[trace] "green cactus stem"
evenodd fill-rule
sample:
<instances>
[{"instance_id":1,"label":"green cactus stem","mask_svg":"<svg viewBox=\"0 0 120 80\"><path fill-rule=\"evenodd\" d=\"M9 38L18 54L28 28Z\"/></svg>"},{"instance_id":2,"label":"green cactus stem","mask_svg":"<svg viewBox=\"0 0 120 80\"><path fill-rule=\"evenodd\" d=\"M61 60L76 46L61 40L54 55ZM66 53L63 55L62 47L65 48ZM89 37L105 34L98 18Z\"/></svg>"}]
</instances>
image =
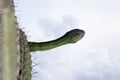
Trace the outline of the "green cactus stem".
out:
<instances>
[{"instance_id":1,"label":"green cactus stem","mask_svg":"<svg viewBox=\"0 0 120 80\"><path fill-rule=\"evenodd\" d=\"M85 33L83 30L78 29L74 29L70 31L66 33L66 34L59 38L58 39L46 42L38 42L40 43L34 42L28 42L29 49L31 52L38 51L48 50L64 45L70 43L75 43L81 39L82 39Z\"/></svg>"}]
</instances>

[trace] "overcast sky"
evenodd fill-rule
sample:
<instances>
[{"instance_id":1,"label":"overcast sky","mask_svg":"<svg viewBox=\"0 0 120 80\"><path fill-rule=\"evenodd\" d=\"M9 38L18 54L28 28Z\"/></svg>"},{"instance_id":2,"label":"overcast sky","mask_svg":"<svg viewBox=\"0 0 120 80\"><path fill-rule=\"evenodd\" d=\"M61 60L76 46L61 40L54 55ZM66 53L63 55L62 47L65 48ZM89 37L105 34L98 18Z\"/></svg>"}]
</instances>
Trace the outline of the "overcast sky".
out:
<instances>
[{"instance_id":1,"label":"overcast sky","mask_svg":"<svg viewBox=\"0 0 120 80\"><path fill-rule=\"evenodd\" d=\"M21 28L25 31L29 41L33 41L40 42L55 39L61 36L66 32L72 29L77 28L85 30L86 33L84 38L75 44L69 45L67 45L47 51L40 51L32 53L32 59L35 64L39 64L37 66L33 67L33 73L35 72L36 74L32 74L32 80L120 80L120 0L15 0L15 4L17 5L16 9L17 13L16 13L20 27Z\"/></svg>"}]
</instances>

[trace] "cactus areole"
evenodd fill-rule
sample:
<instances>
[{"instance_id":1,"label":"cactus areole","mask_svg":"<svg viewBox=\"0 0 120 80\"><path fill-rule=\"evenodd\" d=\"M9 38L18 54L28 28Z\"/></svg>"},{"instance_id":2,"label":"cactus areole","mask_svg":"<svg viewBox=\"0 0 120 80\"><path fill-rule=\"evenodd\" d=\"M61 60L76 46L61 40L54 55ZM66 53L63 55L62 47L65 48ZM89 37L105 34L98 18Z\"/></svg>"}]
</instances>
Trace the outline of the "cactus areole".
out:
<instances>
[{"instance_id":1,"label":"cactus areole","mask_svg":"<svg viewBox=\"0 0 120 80\"><path fill-rule=\"evenodd\" d=\"M28 42L28 44L30 52L39 51L49 50L63 45L71 43L75 43L84 37L85 33L85 31L78 29L74 29L70 31L65 34L61 37L57 39L51 41L43 42Z\"/></svg>"}]
</instances>

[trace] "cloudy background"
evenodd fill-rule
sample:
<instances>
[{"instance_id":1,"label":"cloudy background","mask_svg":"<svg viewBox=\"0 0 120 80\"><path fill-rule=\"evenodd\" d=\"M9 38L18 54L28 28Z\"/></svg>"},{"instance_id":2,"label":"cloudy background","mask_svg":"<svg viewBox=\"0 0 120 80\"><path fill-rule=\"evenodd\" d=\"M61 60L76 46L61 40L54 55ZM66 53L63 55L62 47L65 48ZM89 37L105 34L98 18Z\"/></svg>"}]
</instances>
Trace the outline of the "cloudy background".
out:
<instances>
[{"instance_id":1,"label":"cloudy background","mask_svg":"<svg viewBox=\"0 0 120 80\"><path fill-rule=\"evenodd\" d=\"M77 28L85 30L86 34L84 38L82 40L75 44L69 45L67 45L47 51L40 51L32 53L31 52L33 63L32 80L120 80L120 0L15 0L16 10L16 15L21 28L25 31L29 41L34 41L39 42L51 40L58 38L66 32L72 29ZM37 63L37 66L33 66L36 65Z\"/></svg>"}]
</instances>

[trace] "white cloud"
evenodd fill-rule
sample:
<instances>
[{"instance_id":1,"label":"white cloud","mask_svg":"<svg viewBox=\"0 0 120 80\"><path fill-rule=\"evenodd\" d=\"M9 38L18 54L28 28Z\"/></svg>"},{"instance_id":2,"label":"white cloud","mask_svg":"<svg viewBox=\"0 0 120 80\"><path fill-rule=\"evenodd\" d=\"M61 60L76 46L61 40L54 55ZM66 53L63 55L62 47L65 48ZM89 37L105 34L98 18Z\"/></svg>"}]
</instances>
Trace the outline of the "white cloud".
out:
<instances>
[{"instance_id":1,"label":"white cloud","mask_svg":"<svg viewBox=\"0 0 120 80\"><path fill-rule=\"evenodd\" d=\"M110 57L110 53L104 49L99 50L89 51L89 53L85 53L75 52L74 53L69 51L69 47L68 50L66 47L65 51L66 50L65 52L57 53L51 52L48 54L40 53L38 57L37 59L36 57L36 61L40 61L41 64L36 67L40 68L38 69L37 70L43 79L42 80L74 80L80 80L78 79L87 80L94 80L92 79L99 80L109 80L110 77L112 79L110 80L119 80L119 78L117 79L115 78L118 77L120 69L120 64L119 66L112 63L114 63L111 55ZM117 60L115 60L115 63L119 63L119 61ZM117 66L117 70L116 68Z\"/></svg>"},{"instance_id":2,"label":"white cloud","mask_svg":"<svg viewBox=\"0 0 120 80\"><path fill-rule=\"evenodd\" d=\"M40 20L39 25L41 27L38 28L39 32L40 32L46 37L41 37L45 40L43 41L47 40L54 39L61 36L67 32L68 31L74 28L79 28L81 26L77 19L78 18L76 18L72 16L65 15L60 19L62 20L56 20L49 18L47 18Z\"/></svg>"}]
</instances>

